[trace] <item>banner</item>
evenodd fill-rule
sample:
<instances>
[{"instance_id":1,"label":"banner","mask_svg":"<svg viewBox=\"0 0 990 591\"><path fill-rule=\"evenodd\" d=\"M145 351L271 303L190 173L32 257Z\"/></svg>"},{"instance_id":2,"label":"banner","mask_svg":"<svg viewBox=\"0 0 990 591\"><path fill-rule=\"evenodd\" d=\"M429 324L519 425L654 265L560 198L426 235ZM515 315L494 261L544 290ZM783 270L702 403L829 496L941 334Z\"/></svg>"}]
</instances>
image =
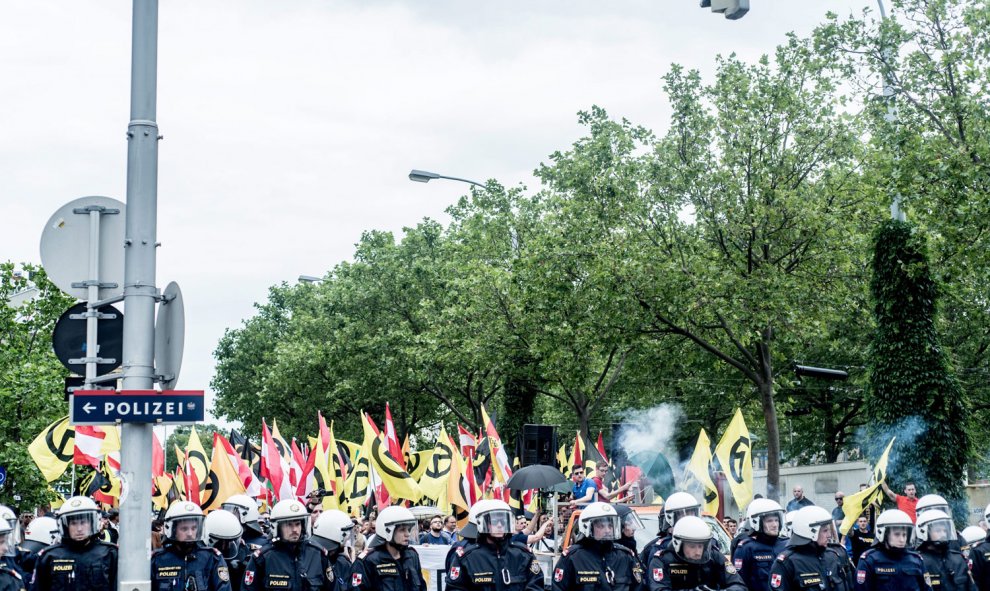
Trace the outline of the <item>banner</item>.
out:
<instances>
[{"instance_id":1,"label":"banner","mask_svg":"<svg viewBox=\"0 0 990 591\"><path fill-rule=\"evenodd\" d=\"M423 495L419 486L391 455L386 448L386 444L380 436L376 435L366 415L363 422L364 432L364 440L363 444L364 452L370 460L372 466L391 498L401 498L416 501Z\"/></svg>"},{"instance_id":2,"label":"banner","mask_svg":"<svg viewBox=\"0 0 990 591\"><path fill-rule=\"evenodd\" d=\"M710 476L710 468L712 457L710 440L703 427L699 433L695 448L687 467L687 474L694 478L703 488L704 496L704 504L703 511L711 515L716 515L719 507L719 502L717 490Z\"/></svg>"},{"instance_id":3,"label":"banner","mask_svg":"<svg viewBox=\"0 0 990 591\"><path fill-rule=\"evenodd\" d=\"M722 437L716 449L716 455L725 474L733 496L738 507L744 511L753 498L753 470L751 454L751 439L740 409L737 408L734 416Z\"/></svg>"},{"instance_id":4,"label":"banner","mask_svg":"<svg viewBox=\"0 0 990 591\"><path fill-rule=\"evenodd\" d=\"M36 437L28 447L28 452L47 481L51 482L62 476L73 459L74 455L74 430L69 424L67 416L50 425Z\"/></svg>"},{"instance_id":5,"label":"banner","mask_svg":"<svg viewBox=\"0 0 990 591\"><path fill-rule=\"evenodd\" d=\"M431 499L438 500L442 497L446 489L447 480L449 476L454 452L450 444L450 438L442 426L434 450L426 468L419 482L422 493Z\"/></svg>"}]
</instances>

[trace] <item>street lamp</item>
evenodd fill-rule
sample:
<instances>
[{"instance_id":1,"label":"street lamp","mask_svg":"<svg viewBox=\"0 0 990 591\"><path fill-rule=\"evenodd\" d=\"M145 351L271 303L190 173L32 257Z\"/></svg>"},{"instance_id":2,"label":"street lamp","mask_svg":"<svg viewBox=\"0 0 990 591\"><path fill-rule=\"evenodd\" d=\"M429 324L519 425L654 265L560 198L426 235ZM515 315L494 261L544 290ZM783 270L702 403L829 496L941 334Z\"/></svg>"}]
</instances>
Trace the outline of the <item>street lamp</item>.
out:
<instances>
[{"instance_id":1,"label":"street lamp","mask_svg":"<svg viewBox=\"0 0 990 591\"><path fill-rule=\"evenodd\" d=\"M711 12L722 13L726 19L733 20L737 20L743 17L749 10L749 0L700 0L700 7L705 8L711 8Z\"/></svg>"},{"instance_id":2,"label":"street lamp","mask_svg":"<svg viewBox=\"0 0 990 591\"><path fill-rule=\"evenodd\" d=\"M884 55L885 64L884 73L884 82L883 95L887 102L887 114L885 118L887 122L896 125L897 117L896 106L894 96L895 93L890 63L892 53L886 46L882 50ZM902 221L906 221L906 216L904 212L901 208L901 196L899 192L895 192L890 209L891 213L891 219ZM881 22L886 22L888 19L883 0L877 0L881 17ZM895 162L898 156L895 153Z\"/></svg>"},{"instance_id":3,"label":"street lamp","mask_svg":"<svg viewBox=\"0 0 990 591\"><path fill-rule=\"evenodd\" d=\"M301 275L298 277L298 281L304 283L319 283L323 281L323 279L319 277L308 275Z\"/></svg>"},{"instance_id":4,"label":"street lamp","mask_svg":"<svg viewBox=\"0 0 990 591\"><path fill-rule=\"evenodd\" d=\"M484 184L468 179L443 175L437 173L414 169L409 172L409 179L412 181L426 183L434 179L445 179L463 182L477 186L483 189L487 188Z\"/></svg>"}]
</instances>

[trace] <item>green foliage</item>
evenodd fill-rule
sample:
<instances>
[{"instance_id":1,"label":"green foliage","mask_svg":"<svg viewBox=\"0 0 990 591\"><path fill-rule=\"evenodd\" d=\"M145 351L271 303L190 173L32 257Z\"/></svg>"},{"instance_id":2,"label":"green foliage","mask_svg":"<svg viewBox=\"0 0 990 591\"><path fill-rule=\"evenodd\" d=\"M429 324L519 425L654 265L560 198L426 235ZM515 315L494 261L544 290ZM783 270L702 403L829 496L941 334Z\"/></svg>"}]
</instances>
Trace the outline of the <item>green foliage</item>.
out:
<instances>
[{"instance_id":1,"label":"green foliage","mask_svg":"<svg viewBox=\"0 0 990 591\"><path fill-rule=\"evenodd\" d=\"M878 229L875 239L876 247L871 288L875 300L876 334L872 348L871 387L866 407L870 428L876 433L893 433L909 419L920 419L921 430L916 439L895 458L891 468L891 475L895 485L914 480L922 491L936 491L948 498L961 499L964 493L961 476L964 472L970 446L966 416L966 397L952 373L947 358L940 345L935 323L938 288L931 275L925 238L905 222L889 221Z\"/></svg>"},{"instance_id":2,"label":"green foliage","mask_svg":"<svg viewBox=\"0 0 990 591\"><path fill-rule=\"evenodd\" d=\"M63 400L64 378L68 374L53 353L50 336L60 315L73 304L73 300L65 295L49 281L41 267L26 264L19 267L7 262L0 264L0 385L0 464L7 467L8 481L0 489L0 502L21 509L30 509L47 504L52 499L47 483L27 452L27 446L37 434L58 418L66 414L66 406ZM14 495L19 495L20 501L14 501Z\"/></svg>"}]
</instances>

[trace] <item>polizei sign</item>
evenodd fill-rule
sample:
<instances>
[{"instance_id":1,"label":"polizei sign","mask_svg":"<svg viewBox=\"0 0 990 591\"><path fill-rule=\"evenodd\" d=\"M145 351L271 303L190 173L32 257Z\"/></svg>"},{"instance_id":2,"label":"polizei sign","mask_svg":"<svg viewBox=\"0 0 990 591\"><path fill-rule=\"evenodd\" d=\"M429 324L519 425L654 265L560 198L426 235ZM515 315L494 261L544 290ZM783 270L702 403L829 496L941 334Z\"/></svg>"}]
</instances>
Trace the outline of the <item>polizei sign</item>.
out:
<instances>
[{"instance_id":1,"label":"polizei sign","mask_svg":"<svg viewBox=\"0 0 990 591\"><path fill-rule=\"evenodd\" d=\"M75 425L131 423L184 424L204 421L204 391L176 390L157 391L153 390L124 390L117 392L110 390L76 390L73 395L70 422Z\"/></svg>"}]
</instances>

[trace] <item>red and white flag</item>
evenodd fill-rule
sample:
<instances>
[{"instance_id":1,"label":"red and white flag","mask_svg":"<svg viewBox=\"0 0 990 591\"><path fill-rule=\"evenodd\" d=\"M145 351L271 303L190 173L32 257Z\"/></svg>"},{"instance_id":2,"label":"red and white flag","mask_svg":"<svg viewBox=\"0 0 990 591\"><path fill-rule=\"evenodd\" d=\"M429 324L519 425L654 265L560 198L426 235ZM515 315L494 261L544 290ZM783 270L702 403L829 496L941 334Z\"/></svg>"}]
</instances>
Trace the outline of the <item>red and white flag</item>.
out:
<instances>
[{"instance_id":1,"label":"red and white flag","mask_svg":"<svg viewBox=\"0 0 990 591\"><path fill-rule=\"evenodd\" d=\"M100 427L84 425L79 425L75 427L75 445L73 457L73 463L77 465L86 465L99 469L101 460L104 455L103 448L104 441L106 434Z\"/></svg>"},{"instance_id":2,"label":"red and white flag","mask_svg":"<svg viewBox=\"0 0 990 591\"><path fill-rule=\"evenodd\" d=\"M213 445L214 449L222 449L237 472L240 479L245 489L247 495L253 498L257 498L261 492L262 485L251 469L236 451L232 444L222 435L218 433L214 433L214 440Z\"/></svg>"},{"instance_id":3,"label":"red and white flag","mask_svg":"<svg viewBox=\"0 0 990 591\"><path fill-rule=\"evenodd\" d=\"M462 455L467 456L469 453L473 455L477 449L477 440L474 434L470 432L458 423L459 447Z\"/></svg>"},{"instance_id":4,"label":"red and white flag","mask_svg":"<svg viewBox=\"0 0 990 591\"><path fill-rule=\"evenodd\" d=\"M279 500L294 498L294 492L290 483L289 466L275 444L267 425L263 419L262 460L262 474L266 475L271 484L275 497Z\"/></svg>"}]
</instances>

